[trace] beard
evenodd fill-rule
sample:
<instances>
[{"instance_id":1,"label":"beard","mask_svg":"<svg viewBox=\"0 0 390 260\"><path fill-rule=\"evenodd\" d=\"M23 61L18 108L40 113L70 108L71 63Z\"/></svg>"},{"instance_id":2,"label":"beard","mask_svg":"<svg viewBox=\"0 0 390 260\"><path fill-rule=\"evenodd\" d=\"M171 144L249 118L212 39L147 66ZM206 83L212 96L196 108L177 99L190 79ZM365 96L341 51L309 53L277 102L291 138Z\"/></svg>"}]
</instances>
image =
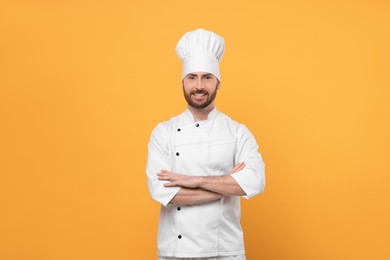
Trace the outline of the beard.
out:
<instances>
[{"instance_id":1,"label":"beard","mask_svg":"<svg viewBox=\"0 0 390 260\"><path fill-rule=\"evenodd\" d=\"M205 89L196 89L192 91L188 92L185 91L183 86L183 90L184 96L188 104L193 107L198 109L202 109L205 108L211 104L215 99L217 94L217 88L218 90L217 86L214 91L210 93ZM207 96L207 98L203 101L197 101L191 98L193 95L197 94L202 94Z\"/></svg>"}]
</instances>

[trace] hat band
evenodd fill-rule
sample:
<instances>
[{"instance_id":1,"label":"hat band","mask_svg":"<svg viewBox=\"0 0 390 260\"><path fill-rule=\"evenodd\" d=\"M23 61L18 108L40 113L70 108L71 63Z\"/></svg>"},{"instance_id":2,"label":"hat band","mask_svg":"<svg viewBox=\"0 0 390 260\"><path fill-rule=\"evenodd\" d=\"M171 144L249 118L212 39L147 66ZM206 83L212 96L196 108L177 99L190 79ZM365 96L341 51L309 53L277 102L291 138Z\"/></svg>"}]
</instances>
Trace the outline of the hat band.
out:
<instances>
[{"instance_id":1,"label":"hat band","mask_svg":"<svg viewBox=\"0 0 390 260\"><path fill-rule=\"evenodd\" d=\"M186 57L183 61L183 64L182 81L186 75L190 73L197 72L207 72L212 74L220 80L219 62L218 61L215 57L207 55L194 55Z\"/></svg>"}]
</instances>

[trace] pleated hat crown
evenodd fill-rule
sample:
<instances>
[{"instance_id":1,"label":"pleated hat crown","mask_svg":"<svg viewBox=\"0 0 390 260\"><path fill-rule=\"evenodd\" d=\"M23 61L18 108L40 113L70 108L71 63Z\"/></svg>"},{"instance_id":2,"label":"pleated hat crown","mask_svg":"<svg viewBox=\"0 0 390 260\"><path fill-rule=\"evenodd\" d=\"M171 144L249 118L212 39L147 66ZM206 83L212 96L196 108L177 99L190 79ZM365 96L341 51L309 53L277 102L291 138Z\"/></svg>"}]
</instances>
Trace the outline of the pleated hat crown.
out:
<instances>
[{"instance_id":1,"label":"pleated hat crown","mask_svg":"<svg viewBox=\"0 0 390 260\"><path fill-rule=\"evenodd\" d=\"M196 30L185 33L179 41L176 47L176 53L183 63L182 81L187 74L195 72L206 72L211 73L220 80L219 62L221 60L224 53L225 45L224 39L220 36L213 32L201 28Z\"/></svg>"}]
</instances>

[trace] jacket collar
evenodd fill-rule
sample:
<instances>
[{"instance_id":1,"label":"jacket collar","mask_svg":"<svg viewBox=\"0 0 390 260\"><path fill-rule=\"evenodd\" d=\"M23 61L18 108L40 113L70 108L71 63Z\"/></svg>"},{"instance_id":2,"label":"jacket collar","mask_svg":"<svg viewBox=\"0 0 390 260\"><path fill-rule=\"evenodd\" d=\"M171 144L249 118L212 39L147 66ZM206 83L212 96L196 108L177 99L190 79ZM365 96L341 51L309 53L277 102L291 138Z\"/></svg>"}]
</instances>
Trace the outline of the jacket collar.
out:
<instances>
[{"instance_id":1,"label":"jacket collar","mask_svg":"<svg viewBox=\"0 0 390 260\"><path fill-rule=\"evenodd\" d=\"M205 120L201 120L203 121L207 121L215 118L218 113L218 111L216 107L214 107L212 111L210 111L209 115L208 113L208 118ZM184 113L186 117L192 121L193 122L195 122L195 119L193 115L188 108L189 107L187 107Z\"/></svg>"}]
</instances>

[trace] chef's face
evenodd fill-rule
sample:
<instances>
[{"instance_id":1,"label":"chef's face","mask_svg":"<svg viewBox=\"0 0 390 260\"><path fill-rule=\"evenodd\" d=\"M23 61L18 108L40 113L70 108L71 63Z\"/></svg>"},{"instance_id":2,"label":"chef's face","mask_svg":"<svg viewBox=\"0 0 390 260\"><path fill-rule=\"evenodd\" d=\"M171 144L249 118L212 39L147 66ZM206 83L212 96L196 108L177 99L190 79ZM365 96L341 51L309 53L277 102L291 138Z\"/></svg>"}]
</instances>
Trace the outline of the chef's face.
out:
<instances>
[{"instance_id":1,"label":"chef's face","mask_svg":"<svg viewBox=\"0 0 390 260\"><path fill-rule=\"evenodd\" d=\"M214 75L210 73L200 72L193 72L195 73L190 73L185 76L182 83L183 85L183 90L185 98L189 105L195 108L201 109L207 107L212 104L215 98L220 85L218 79Z\"/></svg>"}]
</instances>

